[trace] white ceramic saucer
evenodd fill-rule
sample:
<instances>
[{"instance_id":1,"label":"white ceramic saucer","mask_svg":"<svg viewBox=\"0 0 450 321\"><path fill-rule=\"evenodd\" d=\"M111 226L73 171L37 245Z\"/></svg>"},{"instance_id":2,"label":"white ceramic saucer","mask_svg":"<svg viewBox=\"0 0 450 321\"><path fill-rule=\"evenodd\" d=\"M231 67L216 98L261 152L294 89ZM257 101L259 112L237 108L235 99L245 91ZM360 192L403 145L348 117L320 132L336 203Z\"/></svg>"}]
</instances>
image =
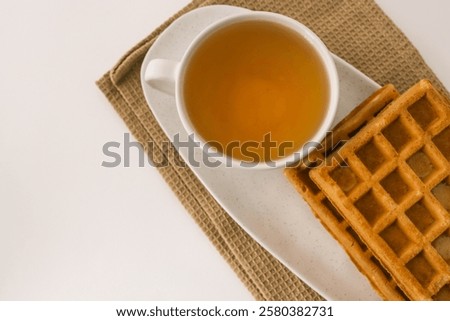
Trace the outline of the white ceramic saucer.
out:
<instances>
[{"instance_id":1,"label":"white ceramic saucer","mask_svg":"<svg viewBox=\"0 0 450 321\"><path fill-rule=\"evenodd\" d=\"M258 242L297 275L325 298L331 300L378 300L379 298L367 281L359 272L339 245L328 233L314 216L308 206L283 176L283 169L263 170L232 169L225 166L210 168L201 163L199 167L190 166L196 175L220 204L232 217L240 225ZM142 65L141 80L149 60L157 58L180 60L189 44L200 31L208 25L223 17L240 13L248 9L220 5L200 8L187 13L172 23L158 38L148 52ZM340 58L335 57L340 80L340 99L335 123L342 119L346 114L380 86ZM178 116L173 97L158 91L142 83L144 94L153 113L168 137L173 140L174 136L178 134L181 141L187 141L187 135ZM187 148L178 148L181 155L188 162ZM195 152L195 160L202 160L202 151L198 149Z\"/></svg>"}]
</instances>

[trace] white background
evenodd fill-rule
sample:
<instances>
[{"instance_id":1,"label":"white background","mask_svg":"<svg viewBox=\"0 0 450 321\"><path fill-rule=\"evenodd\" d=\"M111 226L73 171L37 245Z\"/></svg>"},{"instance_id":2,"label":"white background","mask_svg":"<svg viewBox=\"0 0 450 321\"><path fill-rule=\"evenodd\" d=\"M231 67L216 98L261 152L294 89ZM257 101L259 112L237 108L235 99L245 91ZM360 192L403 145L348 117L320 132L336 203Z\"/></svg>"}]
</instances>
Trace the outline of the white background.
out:
<instances>
[{"instance_id":1,"label":"white background","mask_svg":"<svg viewBox=\"0 0 450 321\"><path fill-rule=\"evenodd\" d=\"M40 0L0 0L0 37L2 44L0 51L0 280L0 300L252 300L249 293L187 213L153 167L138 168L136 160L130 168L105 168L100 165L104 159L101 147L108 141L122 142L127 128L95 85L95 81L106 71L131 47L186 4L189 0ZM376 1L411 40L447 87L450 88L450 2L445 0L378 0Z\"/></svg>"}]
</instances>

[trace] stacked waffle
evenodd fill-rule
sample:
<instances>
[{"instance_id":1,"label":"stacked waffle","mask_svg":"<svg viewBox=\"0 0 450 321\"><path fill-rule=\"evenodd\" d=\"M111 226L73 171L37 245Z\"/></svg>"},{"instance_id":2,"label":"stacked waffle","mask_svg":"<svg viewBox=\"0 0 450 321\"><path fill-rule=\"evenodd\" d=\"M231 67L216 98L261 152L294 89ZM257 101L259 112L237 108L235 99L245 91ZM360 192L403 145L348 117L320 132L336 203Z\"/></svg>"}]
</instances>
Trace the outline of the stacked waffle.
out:
<instances>
[{"instance_id":1,"label":"stacked waffle","mask_svg":"<svg viewBox=\"0 0 450 321\"><path fill-rule=\"evenodd\" d=\"M325 139L321 148L311 154L296 167L286 169L285 174L308 203L319 220L343 247L360 271L364 274L381 297L388 300L450 300L450 107L428 81L423 80L401 95L390 85L385 86L371 96L342 121Z\"/></svg>"}]
</instances>

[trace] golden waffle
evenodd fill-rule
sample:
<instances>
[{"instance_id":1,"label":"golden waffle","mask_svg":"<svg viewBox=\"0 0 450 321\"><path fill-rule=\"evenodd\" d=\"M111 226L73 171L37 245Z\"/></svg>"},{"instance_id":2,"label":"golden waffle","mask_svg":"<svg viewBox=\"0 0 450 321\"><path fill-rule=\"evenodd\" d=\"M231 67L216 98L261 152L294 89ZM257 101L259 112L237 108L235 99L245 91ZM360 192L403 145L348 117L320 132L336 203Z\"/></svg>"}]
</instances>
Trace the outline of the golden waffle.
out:
<instances>
[{"instance_id":1,"label":"golden waffle","mask_svg":"<svg viewBox=\"0 0 450 321\"><path fill-rule=\"evenodd\" d=\"M373 287L383 299L403 300L404 296L393 281L389 274L378 261L336 209L309 177L309 173L312 168L320 165L327 155L339 155L337 152L344 142L352 137L378 113L399 95L393 85L387 85L377 91L357 107L334 128L325 139L320 148L309 155L301 164L294 168L285 169L285 175L310 206L313 212L323 225L342 246L359 270L366 276Z\"/></svg>"},{"instance_id":2,"label":"golden waffle","mask_svg":"<svg viewBox=\"0 0 450 321\"><path fill-rule=\"evenodd\" d=\"M411 300L450 300L450 116L450 107L428 81L422 80L394 101L362 129L339 150L340 160L330 158L320 166L310 171L310 176L390 274L401 289Z\"/></svg>"}]
</instances>

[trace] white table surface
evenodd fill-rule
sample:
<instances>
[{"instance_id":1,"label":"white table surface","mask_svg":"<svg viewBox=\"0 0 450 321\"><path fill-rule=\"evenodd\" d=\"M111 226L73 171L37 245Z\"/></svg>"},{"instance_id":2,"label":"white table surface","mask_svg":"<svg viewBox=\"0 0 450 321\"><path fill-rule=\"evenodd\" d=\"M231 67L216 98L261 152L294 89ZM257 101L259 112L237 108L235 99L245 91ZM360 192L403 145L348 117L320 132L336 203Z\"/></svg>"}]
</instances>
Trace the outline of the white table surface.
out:
<instances>
[{"instance_id":1,"label":"white table surface","mask_svg":"<svg viewBox=\"0 0 450 321\"><path fill-rule=\"evenodd\" d=\"M250 294L187 213L154 168L137 166L137 156L132 158L131 167L104 168L100 165L105 158L101 147L108 141L122 142L127 128L95 85L95 81L107 70L132 46L186 4L189 0L71 0L11 1L1 0L0 11L1 66L0 81L1 104L0 109L0 300L252 300ZM445 0L378 0L376 1L412 41L446 86L450 89L450 2Z\"/></svg>"}]
</instances>

